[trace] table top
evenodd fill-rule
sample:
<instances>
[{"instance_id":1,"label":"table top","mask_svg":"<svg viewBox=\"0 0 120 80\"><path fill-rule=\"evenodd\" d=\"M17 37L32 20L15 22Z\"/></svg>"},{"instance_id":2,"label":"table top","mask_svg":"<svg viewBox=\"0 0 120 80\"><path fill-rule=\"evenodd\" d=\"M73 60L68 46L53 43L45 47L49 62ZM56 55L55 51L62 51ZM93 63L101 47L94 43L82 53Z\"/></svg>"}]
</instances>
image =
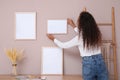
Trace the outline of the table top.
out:
<instances>
[{"instance_id":1,"label":"table top","mask_svg":"<svg viewBox=\"0 0 120 80\"><path fill-rule=\"evenodd\" d=\"M82 77L79 75L48 75L50 76L46 75L48 76L34 75L19 75L15 76L11 75L0 75L0 80L78 80L82 80ZM26 79L23 79L24 77ZM22 78L22 79L21 79L21 78Z\"/></svg>"}]
</instances>

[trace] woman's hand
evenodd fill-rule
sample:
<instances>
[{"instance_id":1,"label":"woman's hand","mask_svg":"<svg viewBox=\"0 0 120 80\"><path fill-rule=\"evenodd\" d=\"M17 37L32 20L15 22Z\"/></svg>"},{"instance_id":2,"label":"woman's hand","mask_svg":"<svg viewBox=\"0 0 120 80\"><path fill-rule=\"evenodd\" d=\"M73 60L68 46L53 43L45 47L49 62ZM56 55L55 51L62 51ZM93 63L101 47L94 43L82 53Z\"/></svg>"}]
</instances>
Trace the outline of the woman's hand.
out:
<instances>
[{"instance_id":1,"label":"woman's hand","mask_svg":"<svg viewBox=\"0 0 120 80\"><path fill-rule=\"evenodd\" d=\"M76 26L72 19L68 18L67 20L67 24L73 27L74 29Z\"/></svg>"},{"instance_id":2,"label":"woman's hand","mask_svg":"<svg viewBox=\"0 0 120 80\"><path fill-rule=\"evenodd\" d=\"M49 39L54 41L54 36L51 34L47 34L47 36Z\"/></svg>"}]
</instances>

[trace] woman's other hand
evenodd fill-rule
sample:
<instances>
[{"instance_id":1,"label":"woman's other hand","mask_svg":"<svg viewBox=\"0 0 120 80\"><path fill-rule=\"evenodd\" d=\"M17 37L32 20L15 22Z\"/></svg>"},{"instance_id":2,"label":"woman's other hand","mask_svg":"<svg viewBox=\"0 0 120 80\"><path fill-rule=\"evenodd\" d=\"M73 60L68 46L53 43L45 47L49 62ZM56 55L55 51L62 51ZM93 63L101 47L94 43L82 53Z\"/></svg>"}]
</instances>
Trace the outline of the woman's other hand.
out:
<instances>
[{"instance_id":1,"label":"woman's other hand","mask_svg":"<svg viewBox=\"0 0 120 80\"><path fill-rule=\"evenodd\" d=\"M54 41L54 36L51 34L47 34L47 36L49 39Z\"/></svg>"},{"instance_id":2,"label":"woman's other hand","mask_svg":"<svg viewBox=\"0 0 120 80\"><path fill-rule=\"evenodd\" d=\"M76 26L72 19L68 18L67 20L67 24L73 27L74 29Z\"/></svg>"}]
</instances>

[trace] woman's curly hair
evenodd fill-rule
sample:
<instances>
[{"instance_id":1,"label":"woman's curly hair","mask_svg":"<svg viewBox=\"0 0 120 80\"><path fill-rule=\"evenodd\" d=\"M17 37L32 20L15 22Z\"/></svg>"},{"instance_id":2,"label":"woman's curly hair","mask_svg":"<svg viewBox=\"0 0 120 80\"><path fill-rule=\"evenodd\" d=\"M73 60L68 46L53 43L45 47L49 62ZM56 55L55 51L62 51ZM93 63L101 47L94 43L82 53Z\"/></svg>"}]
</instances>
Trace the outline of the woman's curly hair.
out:
<instances>
[{"instance_id":1,"label":"woman's curly hair","mask_svg":"<svg viewBox=\"0 0 120 80\"><path fill-rule=\"evenodd\" d=\"M85 12L81 12L79 18L78 17L78 22L79 36L81 32L82 33L83 41L84 49L86 46L87 49L91 49L100 47L101 43L101 36L102 36L100 31L94 18L89 12L83 11Z\"/></svg>"}]
</instances>

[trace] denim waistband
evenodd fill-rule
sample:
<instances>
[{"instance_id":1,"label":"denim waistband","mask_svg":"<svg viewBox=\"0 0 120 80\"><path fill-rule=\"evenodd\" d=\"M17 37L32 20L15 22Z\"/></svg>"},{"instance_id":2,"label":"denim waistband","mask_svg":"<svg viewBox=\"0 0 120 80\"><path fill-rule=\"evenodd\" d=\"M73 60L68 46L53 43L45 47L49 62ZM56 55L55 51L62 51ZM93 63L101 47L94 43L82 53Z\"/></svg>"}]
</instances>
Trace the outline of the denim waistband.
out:
<instances>
[{"instance_id":1,"label":"denim waistband","mask_svg":"<svg viewBox=\"0 0 120 80\"><path fill-rule=\"evenodd\" d=\"M102 58L102 54L101 53L100 54L89 56L85 56L81 58L84 60L91 59L95 59Z\"/></svg>"}]
</instances>

